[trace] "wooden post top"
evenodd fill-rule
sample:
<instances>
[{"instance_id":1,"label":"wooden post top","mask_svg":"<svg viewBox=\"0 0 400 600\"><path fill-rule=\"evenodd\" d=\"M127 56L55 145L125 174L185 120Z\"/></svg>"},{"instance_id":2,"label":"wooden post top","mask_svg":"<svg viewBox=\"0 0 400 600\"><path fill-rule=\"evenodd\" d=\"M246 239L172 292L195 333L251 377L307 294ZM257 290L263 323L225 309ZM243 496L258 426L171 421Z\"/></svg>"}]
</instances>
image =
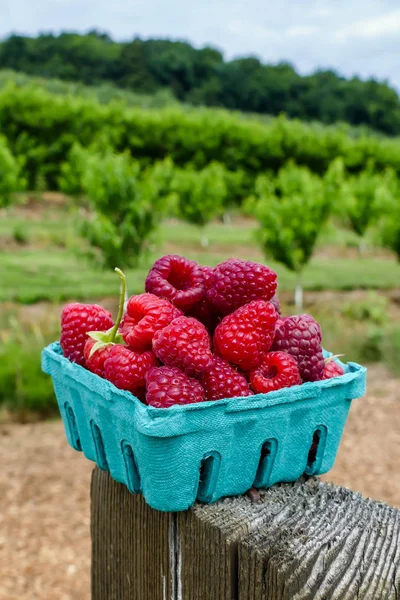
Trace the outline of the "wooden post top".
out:
<instances>
[{"instance_id":1,"label":"wooden post top","mask_svg":"<svg viewBox=\"0 0 400 600\"><path fill-rule=\"evenodd\" d=\"M393 600L400 600L400 511L383 503L370 500L345 488L322 482L318 478L303 479L293 484L280 484L254 495L253 500L249 495L225 499L211 505L195 505L191 510L181 513L160 513L149 508L140 495L133 495L123 486L113 481L108 474L95 468L92 480L92 539L93 549L92 584L93 600L315 600Z\"/></svg>"}]
</instances>

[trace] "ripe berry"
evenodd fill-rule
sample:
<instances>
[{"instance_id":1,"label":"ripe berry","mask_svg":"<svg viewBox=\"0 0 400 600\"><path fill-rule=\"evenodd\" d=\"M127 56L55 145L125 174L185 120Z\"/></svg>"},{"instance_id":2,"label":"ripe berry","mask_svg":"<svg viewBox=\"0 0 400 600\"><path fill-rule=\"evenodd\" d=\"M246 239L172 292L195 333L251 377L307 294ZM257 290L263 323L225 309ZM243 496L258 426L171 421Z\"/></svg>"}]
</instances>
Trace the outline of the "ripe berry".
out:
<instances>
[{"instance_id":1,"label":"ripe berry","mask_svg":"<svg viewBox=\"0 0 400 600\"><path fill-rule=\"evenodd\" d=\"M189 404L204 401L204 391L200 383L194 379L189 377L179 369L175 367L164 366L160 367L154 367L147 372L146 379L146 403L157 408L167 408L176 404Z\"/></svg>"},{"instance_id":2,"label":"ripe berry","mask_svg":"<svg viewBox=\"0 0 400 600\"><path fill-rule=\"evenodd\" d=\"M301 380L296 360L290 355L284 352L270 352L264 356L262 364L250 372L250 382L254 391L258 393L266 393L283 388L301 384Z\"/></svg>"},{"instance_id":3,"label":"ripe berry","mask_svg":"<svg viewBox=\"0 0 400 600\"><path fill-rule=\"evenodd\" d=\"M216 352L226 360L240 367L245 371L253 369L260 364L265 353L269 350L274 338L275 325L277 318L276 312L272 304L263 300L255 300L238 309L233 313L224 317L221 323L217 326L214 336L214 344Z\"/></svg>"},{"instance_id":4,"label":"ripe berry","mask_svg":"<svg viewBox=\"0 0 400 600\"><path fill-rule=\"evenodd\" d=\"M203 373L210 365L212 361L212 355L210 347L210 337L204 325L195 319L190 317L181 316L176 319L169 325L163 329L156 332L153 339L153 349L156 355L165 365L177 367L184 371L187 375L191 376Z\"/></svg>"},{"instance_id":5,"label":"ripe berry","mask_svg":"<svg viewBox=\"0 0 400 600\"><path fill-rule=\"evenodd\" d=\"M206 400L216 400L226 398L248 396L252 394L246 378L227 362L221 358L214 356L211 365L203 375L199 377L200 382L205 392L205 396Z\"/></svg>"},{"instance_id":6,"label":"ripe berry","mask_svg":"<svg viewBox=\"0 0 400 600\"><path fill-rule=\"evenodd\" d=\"M204 324L211 335L213 334L217 325L221 319L217 310L210 301L205 293L204 297L188 311L185 311L186 314L195 318ZM200 266L201 269L204 275L206 292L208 289L211 282L212 268L208 266Z\"/></svg>"},{"instance_id":7,"label":"ripe berry","mask_svg":"<svg viewBox=\"0 0 400 600\"><path fill-rule=\"evenodd\" d=\"M84 351L84 347L87 340L87 333L91 331L106 330L113 326L112 315L101 306L94 304L71 303L65 306L62 312L61 319L61 333L60 344L65 357L71 361L83 366L85 365Z\"/></svg>"},{"instance_id":8,"label":"ripe berry","mask_svg":"<svg viewBox=\"0 0 400 600\"><path fill-rule=\"evenodd\" d=\"M332 359L328 359L327 361L326 359L325 365L323 370L323 374L322 378L323 380L328 379L339 376L344 374L344 370L336 361Z\"/></svg>"},{"instance_id":9,"label":"ripe berry","mask_svg":"<svg viewBox=\"0 0 400 600\"><path fill-rule=\"evenodd\" d=\"M97 350L91 354L93 347L97 342L89 336L84 347L85 365L87 369L101 377L104 377L104 363L107 358L112 347L112 345L107 345Z\"/></svg>"},{"instance_id":10,"label":"ripe berry","mask_svg":"<svg viewBox=\"0 0 400 600\"><path fill-rule=\"evenodd\" d=\"M286 317L278 320L276 327L275 336L272 350L286 352L291 355L296 359L302 379L305 381L316 381L322 379L323 371L325 365L322 351L321 342L322 338L320 326L311 315L303 314L290 317Z\"/></svg>"},{"instance_id":11,"label":"ripe berry","mask_svg":"<svg viewBox=\"0 0 400 600\"><path fill-rule=\"evenodd\" d=\"M182 315L182 312L168 301L149 293L145 293L130 297L127 306L127 310L120 328L123 338L130 348L136 351L143 351L151 348L154 334L156 331L164 328L174 319Z\"/></svg>"},{"instance_id":12,"label":"ripe berry","mask_svg":"<svg viewBox=\"0 0 400 600\"><path fill-rule=\"evenodd\" d=\"M279 299L277 295L275 294L269 301L272 303L275 309L278 316L279 318L281 315L281 307Z\"/></svg>"},{"instance_id":13,"label":"ripe berry","mask_svg":"<svg viewBox=\"0 0 400 600\"><path fill-rule=\"evenodd\" d=\"M232 312L238 308L256 299L269 300L274 296L277 285L277 277L276 273L266 266L250 261L245 261L237 259L230 259L214 267L212 272L210 285L207 293L207 297L221 314L226 315Z\"/></svg>"},{"instance_id":14,"label":"ripe berry","mask_svg":"<svg viewBox=\"0 0 400 600\"><path fill-rule=\"evenodd\" d=\"M104 363L104 372L105 378L112 382L118 389L128 390L135 394L135 390L144 386L146 374L151 367L155 365L156 359L152 351L147 351L141 354L135 352L120 344L116 344L111 347Z\"/></svg>"},{"instance_id":15,"label":"ripe berry","mask_svg":"<svg viewBox=\"0 0 400 600\"><path fill-rule=\"evenodd\" d=\"M195 306L203 297L205 293L205 281L204 274L200 266L195 262L178 255L166 255L156 261L147 276L145 284L146 292L149 292L159 297L166 298L176 306L185 310L189 310Z\"/></svg>"}]
</instances>

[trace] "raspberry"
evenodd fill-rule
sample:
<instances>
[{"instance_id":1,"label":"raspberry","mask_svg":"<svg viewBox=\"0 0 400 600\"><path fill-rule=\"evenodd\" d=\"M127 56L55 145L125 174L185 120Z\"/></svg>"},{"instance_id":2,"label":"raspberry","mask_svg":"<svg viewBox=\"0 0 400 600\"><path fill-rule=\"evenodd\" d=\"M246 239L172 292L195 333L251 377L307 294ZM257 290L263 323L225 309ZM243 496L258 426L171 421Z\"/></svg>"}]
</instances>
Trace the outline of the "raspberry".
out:
<instances>
[{"instance_id":1,"label":"raspberry","mask_svg":"<svg viewBox=\"0 0 400 600\"><path fill-rule=\"evenodd\" d=\"M329 358L325 363L324 369L323 370L323 374L322 378L323 380L328 379L339 376L344 374L344 369L336 362L333 359L329 360Z\"/></svg>"},{"instance_id":2,"label":"raspberry","mask_svg":"<svg viewBox=\"0 0 400 600\"><path fill-rule=\"evenodd\" d=\"M211 366L207 370L199 379L205 392L205 396L207 400L215 400L234 397L248 396L252 394L247 381L244 376L240 373L226 361L214 355Z\"/></svg>"},{"instance_id":3,"label":"raspberry","mask_svg":"<svg viewBox=\"0 0 400 600\"><path fill-rule=\"evenodd\" d=\"M145 385L145 377L148 370L155 365L156 361L153 352L149 351L139 354L120 344L117 344L112 346L104 363L104 372L105 378L112 382L117 388L134 392Z\"/></svg>"},{"instance_id":4,"label":"raspberry","mask_svg":"<svg viewBox=\"0 0 400 600\"><path fill-rule=\"evenodd\" d=\"M173 367L177 367L184 371L188 376L199 374L205 371L210 365L212 361L212 356L210 346L210 338L205 326L194 318L182 316L177 318L169 325L162 330L156 332L153 339L153 349L157 357L166 365Z\"/></svg>"},{"instance_id":5,"label":"raspberry","mask_svg":"<svg viewBox=\"0 0 400 600\"><path fill-rule=\"evenodd\" d=\"M167 408L176 404L189 404L204 401L204 391L199 382L194 379L189 377L184 373L175 367L161 366L163 367L154 367L149 370L146 376L146 403L157 408Z\"/></svg>"},{"instance_id":6,"label":"raspberry","mask_svg":"<svg viewBox=\"0 0 400 600\"><path fill-rule=\"evenodd\" d=\"M120 328L123 338L130 348L140 352L146 350L151 349L153 337L156 331L165 327L174 319L182 315L182 312L168 301L149 293L145 293L130 297L127 306L127 311Z\"/></svg>"},{"instance_id":7,"label":"raspberry","mask_svg":"<svg viewBox=\"0 0 400 600\"><path fill-rule=\"evenodd\" d=\"M85 365L87 369L101 377L104 377L104 363L107 358L112 347L111 345L106 345L102 348L96 351L90 356L91 351L96 342L97 341L89 337L86 342L84 348Z\"/></svg>"},{"instance_id":8,"label":"raspberry","mask_svg":"<svg viewBox=\"0 0 400 600\"><path fill-rule=\"evenodd\" d=\"M281 307L279 299L277 295L275 294L270 300L270 301L273 305L278 316L279 318L281 315Z\"/></svg>"},{"instance_id":9,"label":"raspberry","mask_svg":"<svg viewBox=\"0 0 400 600\"><path fill-rule=\"evenodd\" d=\"M275 337L272 350L286 352L291 355L296 359L302 379L305 381L316 381L322 378L324 366L325 365L321 345L322 338L320 326L311 315L303 314L290 317L286 317L278 320L275 333Z\"/></svg>"},{"instance_id":10,"label":"raspberry","mask_svg":"<svg viewBox=\"0 0 400 600\"><path fill-rule=\"evenodd\" d=\"M266 393L283 388L301 384L301 380L296 360L290 355L284 352L271 352L266 354L261 365L250 373L250 379L251 385L255 392L262 393Z\"/></svg>"},{"instance_id":11,"label":"raspberry","mask_svg":"<svg viewBox=\"0 0 400 600\"><path fill-rule=\"evenodd\" d=\"M205 293L205 281L204 274L200 266L195 261L191 261L179 255L166 255L155 262L148 274L146 279L145 286L146 292L150 292L159 297L166 298L176 306L182 309L189 310L195 306L203 297Z\"/></svg>"},{"instance_id":12,"label":"raspberry","mask_svg":"<svg viewBox=\"0 0 400 600\"><path fill-rule=\"evenodd\" d=\"M237 259L230 259L214 267L212 274L210 286L207 292L207 297L221 314L226 315L232 312L238 308L256 299L269 300L274 296L277 285L277 277L276 273L267 267L257 263L249 261L244 261Z\"/></svg>"},{"instance_id":13,"label":"raspberry","mask_svg":"<svg viewBox=\"0 0 400 600\"><path fill-rule=\"evenodd\" d=\"M87 340L87 332L101 330L106 330L113 326L113 322L111 314L99 305L93 304L72 303L65 306L62 312L61 319L61 333L60 344L65 357L71 361L83 366L85 365L84 351L84 347Z\"/></svg>"},{"instance_id":14,"label":"raspberry","mask_svg":"<svg viewBox=\"0 0 400 600\"><path fill-rule=\"evenodd\" d=\"M238 309L233 313L224 317L221 323L217 326L214 336L214 345L217 353L230 362L240 367L245 371L255 368L262 362L263 355L268 351L274 338L275 324L278 317L272 304L263 300L255 300Z\"/></svg>"},{"instance_id":15,"label":"raspberry","mask_svg":"<svg viewBox=\"0 0 400 600\"><path fill-rule=\"evenodd\" d=\"M194 306L190 311L185 311L188 315L195 318L204 324L211 335L213 334L216 327L220 320L220 317L217 311L205 293L201 301ZM206 293L211 282L212 268L208 266L200 266L205 278Z\"/></svg>"}]
</instances>

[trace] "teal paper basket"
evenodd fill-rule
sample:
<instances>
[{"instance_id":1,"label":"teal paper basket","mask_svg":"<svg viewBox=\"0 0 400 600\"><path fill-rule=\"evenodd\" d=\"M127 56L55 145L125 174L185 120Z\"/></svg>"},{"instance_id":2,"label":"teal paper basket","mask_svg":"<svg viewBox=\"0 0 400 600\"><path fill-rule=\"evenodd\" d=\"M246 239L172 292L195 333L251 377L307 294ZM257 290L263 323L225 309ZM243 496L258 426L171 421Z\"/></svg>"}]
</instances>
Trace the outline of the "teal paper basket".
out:
<instances>
[{"instance_id":1,"label":"teal paper basket","mask_svg":"<svg viewBox=\"0 0 400 600\"><path fill-rule=\"evenodd\" d=\"M125 484L132 493L142 492L147 503L153 508L164 511L180 511L188 509L197 500L209 503L222 497L242 494L253 486L265 488L277 483L294 481L304 473L311 475L327 472L333 465L352 399L362 396L365 391L366 369L354 363L345 364L346 373L337 378L295 386L266 394L157 409L143 404L128 392L117 389L114 385L64 358L58 342L43 349L42 362L43 370L51 375L69 444L106 471L117 481Z\"/></svg>"}]
</instances>

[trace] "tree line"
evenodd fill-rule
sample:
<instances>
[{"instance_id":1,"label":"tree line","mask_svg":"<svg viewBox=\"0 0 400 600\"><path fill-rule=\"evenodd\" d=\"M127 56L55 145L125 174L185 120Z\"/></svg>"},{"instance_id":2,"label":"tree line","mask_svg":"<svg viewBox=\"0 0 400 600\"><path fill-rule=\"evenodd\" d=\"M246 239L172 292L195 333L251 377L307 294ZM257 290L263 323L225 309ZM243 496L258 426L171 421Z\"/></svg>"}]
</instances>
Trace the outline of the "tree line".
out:
<instances>
[{"instance_id":1,"label":"tree line","mask_svg":"<svg viewBox=\"0 0 400 600\"><path fill-rule=\"evenodd\" d=\"M187 42L162 39L141 39L137 37L127 42L115 42L106 34L93 31L83 35L65 32L58 35L46 33L33 38L13 34L0 43L0 67L43 77L51 77L93 85L108 82L140 94L154 94L162 90L168 90L180 101L190 104L225 108L271 115L284 114L304 120L316 120L326 124L344 122L357 126L367 126L389 135L398 135L400 131L400 101L396 91L386 83L372 79L364 81L356 77L347 79L332 71L319 71L307 76L300 76L291 64L284 62L274 65L264 64L258 58L250 56L227 61L218 49L208 46L197 49Z\"/></svg>"}]
</instances>

